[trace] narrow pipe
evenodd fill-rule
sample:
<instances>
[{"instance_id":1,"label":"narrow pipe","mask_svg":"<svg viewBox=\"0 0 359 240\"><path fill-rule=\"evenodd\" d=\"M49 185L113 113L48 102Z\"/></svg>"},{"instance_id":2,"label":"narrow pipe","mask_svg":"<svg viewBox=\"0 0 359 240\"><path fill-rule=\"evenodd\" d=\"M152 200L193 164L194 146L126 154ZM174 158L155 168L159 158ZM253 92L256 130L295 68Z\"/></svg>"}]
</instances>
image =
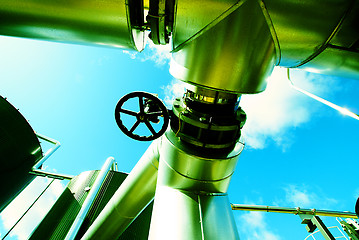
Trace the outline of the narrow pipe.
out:
<instances>
[{"instance_id":1,"label":"narrow pipe","mask_svg":"<svg viewBox=\"0 0 359 240\"><path fill-rule=\"evenodd\" d=\"M73 175L61 174L49 172L39 169L32 169L32 171L28 172L31 174L42 177L47 177L60 180L70 180L75 177Z\"/></svg>"},{"instance_id":2,"label":"narrow pipe","mask_svg":"<svg viewBox=\"0 0 359 240\"><path fill-rule=\"evenodd\" d=\"M66 236L65 240L74 240L89 210L103 183L108 173L111 169L113 170L115 165L114 162L115 162L113 157L109 157L104 164L101 169L93 185L80 210L69 231Z\"/></svg>"},{"instance_id":3,"label":"narrow pipe","mask_svg":"<svg viewBox=\"0 0 359 240\"><path fill-rule=\"evenodd\" d=\"M48 150L38 162L34 165L29 173L38 176L43 177L47 177L61 180L68 179L66 180L70 180L75 176L65 174L53 173L40 169L42 165L61 145L60 142L38 133L35 133L37 137L50 143L54 144L54 146Z\"/></svg>"},{"instance_id":4,"label":"narrow pipe","mask_svg":"<svg viewBox=\"0 0 359 240\"><path fill-rule=\"evenodd\" d=\"M291 84L291 87L300 92L312 98L313 99L318 101L338 111L343 114L353 118L357 120L359 120L359 115L355 113L354 113L347 109L337 105L322 98L304 90L296 86L295 86L290 77L290 70L291 69L287 68L287 77Z\"/></svg>"},{"instance_id":5,"label":"narrow pipe","mask_svg":"<svg viewBox=\"0 0 359 240\"><path fill-rule=\"evenodd\" d=\"M159 154L158 148L159 149L161 142L161 137L160 139L153 141L149 147L131 172L126 178L107 204L100 214L81 239L117 239L143 210L153 199L155 194L157 178L157 174Z\"/></svg>"},{"instance_id":6,"label":"narrow pipe","mask_svg":"<svg viewBox=\"0 0 359 240\"><path fill-rule=\"evenodd\" d=\"M294 214L295 215L301 214L305 214L317 216L341 217L350 218L358 218L355 213L347 211L334 211L326 210L308 209L304 209L297 207L298 208L277 207L273 206L251 205L235 204L231 204L232 210L253 211L271 212L282 213Z\"/></svg>"},{"instance_id":7,"label":"narrow pipe","mask_svg":"<svg viewBox=\"0 0 359 240\"><path fill-rule=\"evenodd\" d=\"M33 169L40 169L41 165L58 149L61 145L59 141L55 140L41 134L37 133L36 132L37 137L53 144L55 145L47 151L44 155L33 167Z\"/></svg>"}]
</instances>

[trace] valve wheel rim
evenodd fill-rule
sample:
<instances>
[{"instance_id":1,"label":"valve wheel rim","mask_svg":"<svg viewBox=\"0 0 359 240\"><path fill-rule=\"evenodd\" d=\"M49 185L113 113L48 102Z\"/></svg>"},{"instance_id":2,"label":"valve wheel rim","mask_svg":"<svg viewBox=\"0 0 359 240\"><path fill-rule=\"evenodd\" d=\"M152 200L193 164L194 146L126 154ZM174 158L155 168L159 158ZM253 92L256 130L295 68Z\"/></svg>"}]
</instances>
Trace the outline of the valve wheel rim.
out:
<instances>
[{"instance_id":1,"label":"valve wheel rim","mask_svg":"<svg viewBox=\"0 0 359 240\"><path fill-rule=\"evenodd\" d=\"M115 113L115 117L118 127L122 130L124 134L136 140L143 141L150 141L155 139L161 136L166 130L169 124L169 115L165 106L158 98L151 94L144 92L133 92L126 95L119 100L116 106ZM139 112L123 108L124 103L133 98L138 98ZM160 111L146 113L145 110L144 99L148 99L151 100L159 107ZM136 121L130 128L126 127L121 118L121 114L128 115L136 117ZM158 117L163 118L163 122L161 127L159 131L156 131L151 124L149 118L152 117ZM145 125L151 134L152 135L141 136L134 133L134 131L143 123Z\"/></svg>"}]
</instances>

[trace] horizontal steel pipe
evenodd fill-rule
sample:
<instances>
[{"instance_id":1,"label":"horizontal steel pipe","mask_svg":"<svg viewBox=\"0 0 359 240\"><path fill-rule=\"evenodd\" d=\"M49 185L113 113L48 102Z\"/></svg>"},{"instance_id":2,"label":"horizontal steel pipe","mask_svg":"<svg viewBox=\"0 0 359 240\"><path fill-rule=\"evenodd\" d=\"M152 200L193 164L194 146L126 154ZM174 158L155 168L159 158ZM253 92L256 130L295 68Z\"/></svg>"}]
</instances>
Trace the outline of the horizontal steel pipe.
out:
<instances>
[{"instance_id":1,"label":"horizontal steel pipe","mask_svg":"<svg viewBox=\"0 0 359 240\"><path fill-rule=\"evenodd\" d=\"M118 1L104 0L100 1L94 0L58 1L36 0L2 0L0 6L0 34L2 35L63 42L83 44L91 44L133 49L141 51L144 45L144 32L131 26L130 8L130 4L138 3L138 6L131 6L141 10L144 7L139 4L142 1L132 1L122 0ZM144 16L137 16L141 19Z\"/></svg>"},{"instance_id":2,"label":"horizontal steel pipe","mask_svg":"<svg viewBox=\"0 0 359 240\"><path fill-rule=\"evenodd\" d=\"M294 214L296 215L301 214L305 214L321 216L337 217L354 218L358 218L355 213L351 212L341 211L319 210L315 209L294 208L280 207L270 206L254 205L232 204L231 203L232 210L252 211L271 212L281 213Z\"/></svg>"}]
</instances>

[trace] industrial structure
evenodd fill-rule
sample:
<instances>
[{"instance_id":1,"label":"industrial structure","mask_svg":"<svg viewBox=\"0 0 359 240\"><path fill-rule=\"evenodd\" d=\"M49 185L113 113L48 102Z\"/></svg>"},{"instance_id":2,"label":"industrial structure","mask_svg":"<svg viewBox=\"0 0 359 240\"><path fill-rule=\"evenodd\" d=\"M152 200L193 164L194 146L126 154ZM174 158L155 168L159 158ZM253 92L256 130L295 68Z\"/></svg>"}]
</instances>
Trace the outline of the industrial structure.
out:
<instances>
[{"instance_id":1,"label":"industrial structure","mask_svg":"<svg viewBox=\"0 0 359 240\"><path fill-rule=\"evenodd\" d=\"M3 187L0 202L2 211L36 175L59 179L71 179L66 189L42 222L31 235L31 239L240 239L231 209L285 212L299 214L311 233L318 228L327 239L334 239L318 216L323 213L331 216L356 218L355 214L338 212L231 205L228 199L227 191L239 157L244 147L244 141L241 132L247 116L240 106L240 94L252 94L264 91L266 87L266 79L277 65L289 68L314 69L322 74L342 76L359 79L359 22L358 18L359 0L310 1L290 0L220 0L208 1L186 0L126 0L121 1L105 0L52 1L40 0L2 0L0 4L0 35L83 44L103 45L141 51L146 45L146 34L153 43L161 45L172 44L171 75L188 84L182 98L174 99L172 109L167 109L156 96L143 92L132 92L120 99L115 110L115 118L119 127L127 136L140 141L154 141L129 175L118 172L113 159L109 158L101 170L82 173L77 176L47 172L41 169L41 164L58 148L58 142L35 133L19 112L4 99L0 97L1 123L1 155L14 160L9 166L3 159L2 180L13 178L10 185ZM350 236L359 239L356 222L341 222ZM44 139L54 144L50 152L43 154L38 138ZM138 104L138 111L127 108L126 103L133 100ZM135 131L141 124L148 129L147 133ZM135 124L127 124L126 117L135 118ZM314 10L325 6L325 11Z\"/></svg>"}]
</instances>

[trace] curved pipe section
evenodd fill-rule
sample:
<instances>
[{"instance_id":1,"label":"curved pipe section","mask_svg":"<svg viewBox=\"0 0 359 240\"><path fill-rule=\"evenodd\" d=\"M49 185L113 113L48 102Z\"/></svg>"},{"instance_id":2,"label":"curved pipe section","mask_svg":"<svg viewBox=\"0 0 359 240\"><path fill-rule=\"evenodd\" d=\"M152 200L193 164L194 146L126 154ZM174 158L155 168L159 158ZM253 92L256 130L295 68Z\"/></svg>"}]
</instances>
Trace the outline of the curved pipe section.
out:
<instances>
[{"instance_id":1,"label":"curved pipe section","mask_svg":"<svg viewBox=\"0 0 359 240\"><path fill-rule=\"evenodd\" d=\"M359 2L354 0L337 0L328 2L324 0L305 2L295 0L219 1L212 1L204 6L200 0L178 0L176 4L176 13L173 34L173 51L170 71L173 76L188 83L217 90L239 93L255 93L263 91L266 87L266 77L271 74L274 65L293 68L298 68L319 73L359 79L359 36L357 11L359 11ZM324 8L326 11L317 11Z\"/></svg>"},{"instance_id":2,"label":"curved pipe section","mask_svg":"<svg viewBox=\"0 0 359 240\"><path fill-rule=\"evenodd\" d=\"M46 177L62 180L67 179L67 180L71 180L74 176L65 174L61 174L57 173L49 172L42 170L41 168L44 162L61 146L60 142L38 133L36 133L36 136L40 139L44 140L50 143L54 144L54 146L47 151L46 152L40 160L34 165L29 173L37 176Z\"/></svg>"},{"instance_id":3,"label":"curved pipe section","mask_svg":"<svg viewBox=\"0 0 359 240\"><path fill-rule=\"evenodd\" d=\"M204 8L201 1L182 0L177 2L177 14L173 40L174 48L169 72L176 78L191 84L217 90L238 93L257 93L263 91L266 86L265 78L271 74L277 60L277 56L272 34L262 9L257 1L226 1L209 4ZM216 9L219 4L221 11ZM196 16L204 16L199 18Z\"/></svg>"},{"instance_id":4,"label":"curved pipe section","mask_svg":"<svg viewBox=\"0 0 359 240\"><path fill-rule=\"evenodd\" d=\"M117 239L126 229L149 203L153 200L155 193L157 177L157 171L159 163L159 148L161 144L161 139L154 140L134 168L121 185L107 204L100 214L81 239Z\"/></svg>"}]
</instances>

